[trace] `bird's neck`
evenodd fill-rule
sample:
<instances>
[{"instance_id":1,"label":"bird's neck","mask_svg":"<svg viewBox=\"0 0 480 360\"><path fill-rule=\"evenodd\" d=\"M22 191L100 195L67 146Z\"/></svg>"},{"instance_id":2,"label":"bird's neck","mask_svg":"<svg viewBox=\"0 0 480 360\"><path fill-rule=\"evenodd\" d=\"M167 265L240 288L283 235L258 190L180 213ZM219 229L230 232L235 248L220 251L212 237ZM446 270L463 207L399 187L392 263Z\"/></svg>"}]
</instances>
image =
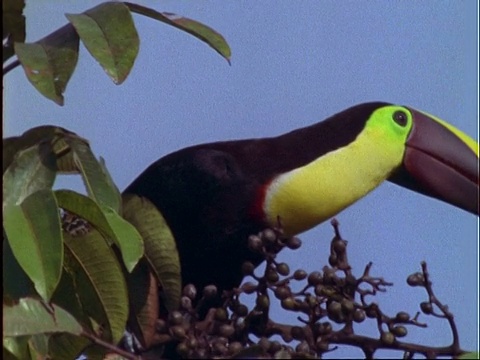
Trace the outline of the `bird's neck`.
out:
<instances>
[{"instance_id":1,"label":"bird's neck","mask_svg":"<svg viewBox=\"0 0 480 360\"><path fill-rule=\"evenodd\" d=\"M265 191L263 210L268 222L274 226L280 222L287 235L294 235L305 231L330 218L367 194L388 178L392 171L401 163L403 155L403 149L392 146L378 146L383 143L374 139L383 136L374 129L367 129L348 145L329 152L310 162L305 165L286 172L274 178Z\"/></svg>"}]
</instances>

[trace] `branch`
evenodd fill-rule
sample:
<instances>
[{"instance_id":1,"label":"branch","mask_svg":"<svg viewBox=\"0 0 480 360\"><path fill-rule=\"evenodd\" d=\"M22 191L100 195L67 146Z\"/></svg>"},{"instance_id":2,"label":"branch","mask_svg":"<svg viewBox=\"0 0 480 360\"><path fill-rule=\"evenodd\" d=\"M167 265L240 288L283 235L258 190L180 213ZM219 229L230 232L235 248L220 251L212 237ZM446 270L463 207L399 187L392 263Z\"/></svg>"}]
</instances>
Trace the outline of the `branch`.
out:
<instances>
[{"instance_id":1,"label":"branch","mask_svg":"<svg viewBox=\"0 0 480 360\"><path fill-rule=\"evenodd\" d=\"M15 68L20 65L20 63L18 59L17 59L12 62L4 67L3 70L3 74L4 76L9 72Z\"/></svg>"}]
</instances>

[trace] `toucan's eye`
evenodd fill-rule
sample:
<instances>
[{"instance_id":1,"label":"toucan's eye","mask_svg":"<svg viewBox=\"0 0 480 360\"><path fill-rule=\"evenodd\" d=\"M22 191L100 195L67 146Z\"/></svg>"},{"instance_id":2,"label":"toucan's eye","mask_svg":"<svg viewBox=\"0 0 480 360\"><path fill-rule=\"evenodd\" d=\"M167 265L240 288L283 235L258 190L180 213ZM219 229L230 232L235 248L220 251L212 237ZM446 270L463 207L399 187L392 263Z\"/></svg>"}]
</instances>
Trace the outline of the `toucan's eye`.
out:
<instances>
[{"instance_id":1,"label":"toucan's eye","mask_svg":"<svg viewBox=\"0 0 480 360\"><path fill-rule=\"evenodd\" d=\"M408 117L406 113L403 111L399 110L395 112L394 111L393 117L392 115L394 121L401 126L404 127L407 125L408 121Z\"/></svg>"}]
</instances>

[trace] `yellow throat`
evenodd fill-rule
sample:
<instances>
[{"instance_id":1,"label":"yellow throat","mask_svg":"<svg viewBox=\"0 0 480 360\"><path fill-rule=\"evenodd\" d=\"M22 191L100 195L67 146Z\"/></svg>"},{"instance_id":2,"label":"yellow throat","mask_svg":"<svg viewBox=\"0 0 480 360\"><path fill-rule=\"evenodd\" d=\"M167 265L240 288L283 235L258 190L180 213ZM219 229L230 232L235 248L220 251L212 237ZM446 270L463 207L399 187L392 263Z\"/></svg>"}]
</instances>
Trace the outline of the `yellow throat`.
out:
<instances>
[{"instance_id":1,"label":"yellow throat","mask_svg":"<svg viewBox=\"0 0 480 360\"><path fill-rule=\"evenodd\" d=\"M404 152L404 142L397 138L393 140L390 129L374 123L366 126L353 142L346 146L330 152L303 166L282 174L274 178L267 191L264 204L264 211L270 224L276 225L279 217L286 235L294 235L305 231L330 218L361 198L366 195L388 178L392 171L401 164Z\"/></svg>"}]
</instances>

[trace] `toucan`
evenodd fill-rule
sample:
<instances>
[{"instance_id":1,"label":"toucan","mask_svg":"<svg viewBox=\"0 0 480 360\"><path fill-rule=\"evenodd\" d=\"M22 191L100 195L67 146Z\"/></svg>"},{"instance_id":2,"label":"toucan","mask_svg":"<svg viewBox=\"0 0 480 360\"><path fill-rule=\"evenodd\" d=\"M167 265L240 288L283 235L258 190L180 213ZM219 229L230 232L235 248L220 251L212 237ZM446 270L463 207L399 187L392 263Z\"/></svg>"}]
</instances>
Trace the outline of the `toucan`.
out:
<instances>
[{"instance_id":1,"label":"toucan","mask_svg":"<svg viewBox=\"0 0 480 360\"><path fill-rule=\"evenodd\" d=\"M180 257L183 284L193 284L199 289L212 283L221 291L239 286L243 277L241 269L243 262L250 261L256 266L263 261L262 256L248 248L248 237L266 228L281 225L286 236L297 235L327 220L366 195L386 180L447 203L479 216L479 181L478 144L466 134L439 118L409 107L380 102L370 102L353 106L318 123L275 137L217 142L188 147L167 155L150 165L125 191L147 198L158 208L165 218L175 238Z\"/></svg>"}]
</instances>

